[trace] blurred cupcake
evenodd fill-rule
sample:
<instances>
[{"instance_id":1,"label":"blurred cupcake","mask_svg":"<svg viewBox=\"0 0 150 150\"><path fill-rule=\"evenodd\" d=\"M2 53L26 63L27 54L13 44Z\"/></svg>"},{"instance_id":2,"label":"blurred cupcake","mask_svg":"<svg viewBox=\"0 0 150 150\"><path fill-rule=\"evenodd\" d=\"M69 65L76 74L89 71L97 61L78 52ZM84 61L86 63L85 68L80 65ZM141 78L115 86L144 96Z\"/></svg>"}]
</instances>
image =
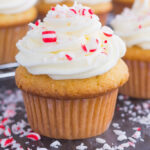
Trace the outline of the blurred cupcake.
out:
<instances>
[{"instance_id":1,"label":"blurred cupcake","mask_svg":"<svg viewBox=\"0 0 150 150\"><path fill-rule=\"evenodd\" d=\"M39 18L43 19L48 12L51 8L56 6L57 4L62 5L62 4L66 4L66 0L39 0L38 5L37 3L37 8L39 12L39 16L40 14Z\"/></svg>"},{"instance_id":2,"label":"blurred cupcake","mask_svg":"<svg viewBox=\"0 0 150 150\"><path fill-rule=\"evenodd\" d=\"M40 14L44 17L50 9L51 8L55 6L57 5L55 4L61 4L59 5L66 4L68 6L72 6L75 1L86 6L90 7L94 12L94 13L100 17L100 20L103 25L106 23L108 14L112 9L112 4L111 0L40 0L38 4L38 9Z\"/></svg>"},{"instance_id":3,"label":"blurred cupcake","mask_svg":"<svg viewBox=\"0 0 150 150\"><path fill-rule=\"evenodd\" d=\"M134 2L134 0L112 0L113 2L113 12L116 14L120 14L123 10L123 9L127 7L130 8L131 8Z\"/></svg>"},{"instance_id":4,"label":"blurred cupcake","mask_svg":"<svg viewBox=\"0 0 150 150\"><path fill-rule=\"evenodd\" d=\"M113 20L112 25L114 27L115 31L118 35L122 37L122 39L126 42L128 49L127 47L127 52L124 58L129 67L130 74L130 78L128 82L120 91L121 93L137 98L142 98L147 99L145 98L150 98L150 0L136 0L132 9L125 9L121 15L119 15Z\"/></svg>"},{"instance_id":5,"label":"blurred cupcake","mask_svg":"<svg viewBox=\"0 0 150 150\"><path fill-rule=\"evenodd\" d=\"M15 56L17 52L16 43L18 40L24 36L28 29L28 23L32 21L36 18L37 14L36 9L33 7L36 2L36 0L0 0L0 42L0 64L8 63L16 61L15 60Z\"/></svg>"},{"instance_id":6,"label":"blurred cupcake","mask_svg":"<svg viewBox=\"0 0 150 150\"><path fill-rule=\"evenodd\" d=\"M104 132L109 126L113 117L118 89L121 86L128 80L128 70L126 65L120 58L124 55L126 50L125 45L119 37L113 34L113 31L107 27L102 27L98 17L92 13L90 8L75 4L73 7L62 6L58 5L50 11L45 19L37 26L31 23L32 30L30 30L24 38L17 43L17 46L20 51L16 56L17 62L21 65L16 72L16 82L18 87L22 90L26 109L27 110L28 120L33 130L45 136L61 139L79 139L86 138L98 135Z\"/></svg>"},{"instance_id":7,"label":"blurred cupcake","mask_svg":"<svg viewBox=\"0 0 150 150\"><path fill-rule=\"evenodd\" d=\"M101 22L104 26L106 23L109 12L112 10L112 4L111 0L68 0L68 4L71 4L76 1L77 2L89 7L93 10L95 14L99 16Z\"/></svg>"}]
</instances>

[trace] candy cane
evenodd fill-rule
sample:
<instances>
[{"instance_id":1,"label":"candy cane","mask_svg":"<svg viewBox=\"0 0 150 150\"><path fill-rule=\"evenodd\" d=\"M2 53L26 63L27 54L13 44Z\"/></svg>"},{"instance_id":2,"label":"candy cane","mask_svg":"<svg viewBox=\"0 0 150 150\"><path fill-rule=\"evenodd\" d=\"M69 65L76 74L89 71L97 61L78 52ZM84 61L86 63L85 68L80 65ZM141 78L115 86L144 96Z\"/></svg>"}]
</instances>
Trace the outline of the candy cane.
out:
<instances>
[{"instance_id":1,"label":"candy cane","mask_svg":"<svg viewBox=\"0 0 150 150\"><path fill-rule=\"evenodd\" d=\"M29 140L30 139L34 141L37 141L41 139L40 135L36 133L30 133L26 136Z\"/></svg>"}]
</instances>

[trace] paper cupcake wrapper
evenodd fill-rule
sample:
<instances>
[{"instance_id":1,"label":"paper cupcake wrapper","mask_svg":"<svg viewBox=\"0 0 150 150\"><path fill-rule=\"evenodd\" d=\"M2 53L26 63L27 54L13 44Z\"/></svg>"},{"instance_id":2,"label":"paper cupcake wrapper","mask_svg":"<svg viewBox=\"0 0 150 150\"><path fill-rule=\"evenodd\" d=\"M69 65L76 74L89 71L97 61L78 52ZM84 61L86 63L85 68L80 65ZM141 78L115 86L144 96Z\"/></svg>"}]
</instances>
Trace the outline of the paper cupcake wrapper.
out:
<instances>
[{"instance_id":1,"label":"paper cupcake wrapper","mask_svg":"<svg viewBox=\"0 0 150 150\"><path fill-rule=\"evenodd\" d=\"M132 7L132 3L128 2L130 3L125 2L127 3L118 2L114 0L113 1L113 13L116 14L120 14L124 9L125 8L127 7L130 8Z\"/></svg>"},{"instance_id":2,"label":"paper cupcake wrapper","mask_svg":"<svg viewBox=\"0 0 150 150\"><path fill-rule=\"evenodd\" d=\"M116 102L116 98L118 93L118 89L116 89L96 98L75 100L59 100L41 97L25 92L23 92L24 101L27 113L29 123L34 131L40 134L51 138L62 139L81 139L90 137L95 136L101 134L108 129L113 117Z\"/></svg>"},{"instance_id":3,"label":"paper cupcake wrapper","mask_svg":"<svg viewBox=\"0 0 150 150\"><path fill-rule=\"evenodd\" d=\"M149 99L150 97L150 62L137 61L133 60L125 60L125 61L127 64L129 68L130 76L129 81L120 89L120 93L133 97L138 98Z\"/></svg>"},{"instance_id":4,"label":"paper cupcake wrapper","mask_svg":"<svg viewBox=\"0 0 150 150\"><path fill-rule=\"evenodd\" d=\"M11 62L15 62L15 55L16 55L18 51L17 50L16 44L18 41L19 40L25 35L28 30L28 25L24 25L20 26L17 26L4 28L0 28L0 64L10 63Z\"/></svg>"}]
</instances>

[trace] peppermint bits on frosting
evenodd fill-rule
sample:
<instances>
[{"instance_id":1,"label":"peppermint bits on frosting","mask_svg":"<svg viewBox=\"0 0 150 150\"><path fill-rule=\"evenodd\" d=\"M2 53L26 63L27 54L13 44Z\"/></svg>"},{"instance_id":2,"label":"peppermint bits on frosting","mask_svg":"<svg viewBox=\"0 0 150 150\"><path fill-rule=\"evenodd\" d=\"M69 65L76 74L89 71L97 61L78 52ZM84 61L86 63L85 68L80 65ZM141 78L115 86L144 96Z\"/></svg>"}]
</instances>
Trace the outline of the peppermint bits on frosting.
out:
<instances>
[{"instance_id":1,"label":"peppermint bits on frosting","mask_svg":"<svg viewBox=\"0 0 150 150\"><path fill-rule=\"evenodd\" d=\"M57 41L56 32L54 31L43 31L42 34L42 39L44 43L55 43Z\"/></svg>"},{"instance_id":2,"label":"peppermint bits on frosting","mask_svg":"<svg viewBox=\"0 0 150 150\"><path fill-rule=\"evenodd\" d=\"M113 35L113 30L112 30L108 27L104 26L102 29L103 34L107 37L112 37Z\"/></svg>"}]
</instances>

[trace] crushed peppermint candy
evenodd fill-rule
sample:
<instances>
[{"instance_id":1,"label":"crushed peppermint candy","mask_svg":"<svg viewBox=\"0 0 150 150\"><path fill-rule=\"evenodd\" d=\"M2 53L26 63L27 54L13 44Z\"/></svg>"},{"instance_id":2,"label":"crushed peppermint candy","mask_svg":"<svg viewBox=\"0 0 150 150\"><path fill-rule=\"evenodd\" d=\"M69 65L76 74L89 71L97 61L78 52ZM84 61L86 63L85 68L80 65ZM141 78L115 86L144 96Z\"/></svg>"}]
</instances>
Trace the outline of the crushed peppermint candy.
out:
<instances>
[{"instance_id":1,"label":"crushed peppermint candy","mask_svg":"<svg viewBox=\"0 0 150 150\"><path fill-rule=\"evenodd\" d=\"M42 34L43 39L42 37L42 39L44 43L55 43L57 40L56 32L54 31L43 31Z\"/></svg>"},{"instance_id":2,"label":"crushed peppermint candy","mask_svg":"<svg viewBox=\"0 0 150 150\"><path fill-rule=\"evenodd\" d=\"M103 26L102 29L103 34L107 37L112 37L113 35L113 30L110 28L106 26Z\"/></svg>"},{"instance_id":3,"label":"crushed peppermint candy","mask_svg":"<svg viewBox=\"0 0 150 150\"><path fill-rule=\"evenodd\" d=\"M96 138L96 142L102 144L106 143L106 140L105 140L101 138Z\"/></svg>"},{"instance_id":4,"label":"crushed peppermint candy","mask_svg":"<svg viewBox=\"0 0 150 150\"><path fill-rule=\"evenodd\" d=\"M37 133L32 132L30 133L26 136L29 140L30 139L34 141L37 141L41 139L40 135Z\"/></svg>"},{"instance_id":5,"label":"crushed peppermint candy","mask_svg":"<svg viewBox=\"0 0 150 150\"><path fill-rule=\"evenodd\" d=\"M48 150L49 148L43 146L43 144L41 145L37 145L37 148L33 143L32 147L29 147L30 143L38 141L42 142L41 138L39 136L39 134L33 132L28 123L23 119L16 122L15 123L14 119L18 114L19 116L19 112L25 113L25 109L19 106L18 108L17 104L19 103L23 104L22 97L20 91L16 90L14 94L10 90L5 93L11 93L6 95L8 96L6 97L2 97L3 94L0 94L0 99L3 99L7 101L0 100L0 105L1 110L0 123L0 133L1 137L0 144L1 149L9 150L10 149L24 150L24 148L15 138L16 137L20 138L21 141L22 139L27 147L25 149L30 150ZM138 118L143 119L143 117L148 118L147 115L148 116L150 112L149 107L150 109L150 101L144 101L140 103L142 104L134 104L129 98L122 96L118 97L125 100L121 100L121 101L124 105L117 104L117 107L119 107L119 114L117 110L118 115L124 114L124 119L128 115L127 119L133 123L131 124L129 128L130 132L127 130L123 130L124 123L116 121L112 123L112 133L116 139L116 143L118 140L120 144L112 143L108 140L104 138L101 138L101 136L97 137L98 138L92 137L95 139L95 143L97 143L97 147L94 148L97 150L126 150L127 148L136 149L136 145L141 143L140 142L146 141L143 139L142 133L147 131L146 130L144 131L143 125L145 125L145 128L149 129L150 125L146 122L148 121L142 122L136 120L140 119ZM73 143L74 147L74 149L80 150L84 150L89 149L87 142L86 144L82 143L79 145ZM49 142L51 148L59 149L59 148L64 146L62 140L62 143L58 142L60 141L55 141L50 144ZM11 112L12 110L13 114L12 116L11 114L7 112ZM135 113L136 111L136 115L132 115ZM138 121L138 125L136 124ZM11 111L8 110L10 109ZM25 116L24 114L23 117Z\"/></svg>"},{"instance_id":6,"label":"crushed peppermint candy","mask_svg":"<svg viewBox=\"0 0 150 150\"><path fill-rule=\"evenodd\" d=\"M65 55L68 60L71 61L73 58L69 55L67 54Z\"/></svg>"},{"instance_id":7,"label":"crushed peppermint candy","mask_svg":"<svg viewBox=\"0 0 150 150\"><path fill-rule=\"evenodd\" d=\"M84 144L84 143L79 144L81 145L76 146L76 150L85 150L89 148L85 145Z\"/></svg>"},{"instance_id":8,"label":"crushed peppermint candy","mask_svg":"<svg viewBox=\"0 0 150 150\"><path fill-rule=\"evenodd\" d=\"M58 148L61 146L61 143L57 140L55 141L49 145L51 146L49 147Z\"/></svg>"}]
</instances>

